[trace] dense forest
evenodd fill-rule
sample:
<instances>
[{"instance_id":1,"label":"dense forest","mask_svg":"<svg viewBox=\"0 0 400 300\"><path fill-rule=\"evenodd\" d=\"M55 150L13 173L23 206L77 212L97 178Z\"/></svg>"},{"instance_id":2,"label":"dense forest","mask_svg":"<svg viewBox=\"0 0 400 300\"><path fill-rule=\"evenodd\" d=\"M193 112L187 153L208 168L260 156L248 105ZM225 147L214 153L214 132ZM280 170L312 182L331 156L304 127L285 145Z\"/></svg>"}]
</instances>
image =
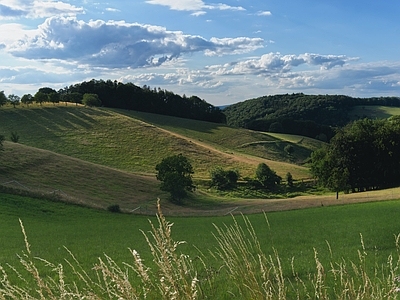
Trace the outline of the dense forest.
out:
<instances>
[{"instance_id":1,"label":"dense forest","mask_svg":"<svg viewBox=\"0 0 400 300\"><path fill-rule=\"evenodd\" d=\"M400 106L400 97L355 98L341 95L306 95L302 93L288 94L261 97L234 104L224 109L228 125L238 127L242 127L254 130L295 134L302 135L323 140L330 140L334 134L333 128L345 126L350 120L349 115L349 110L355 106L366 105Z\"/></svg>"},{"instance_id":2,"label":"dense forest","mask_svg":"<svg viewBox=\"0 0 400 300\"><path fill-rule=\"evenodd\" d=\"M179 117L221 123L226 123L225 116L219 108L210 104L196 96L186 97L185 95L181 96L160 88L151 88L147 86L139 87L131 83L123 83L109 80L105 80L93 80L69 86L58 91L61 101L72 102L80 102L84 94L97 94L101 102L101 105L105 107L126 109Z\"/></svg>"}]
</instances>

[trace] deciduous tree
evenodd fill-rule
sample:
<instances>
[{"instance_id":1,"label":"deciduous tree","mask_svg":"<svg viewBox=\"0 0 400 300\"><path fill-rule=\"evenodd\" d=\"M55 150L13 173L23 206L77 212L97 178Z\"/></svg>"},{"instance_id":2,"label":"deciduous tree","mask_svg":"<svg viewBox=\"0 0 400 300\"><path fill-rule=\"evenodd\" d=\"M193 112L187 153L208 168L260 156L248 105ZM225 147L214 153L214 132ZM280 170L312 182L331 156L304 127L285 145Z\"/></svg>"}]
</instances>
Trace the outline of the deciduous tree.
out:
<instances>
[{"instance_id":1,"label":"deciduous tree","mask_svg":"<svg viewBox=\"0 0 400 300\"><path fill-rule=\"evenodd\" d=\"M4 91L0 91L0 107L6 104L7 102L7 98L4 93Z\"/></svg>"},{"instance_id":2,"label":"deciduous tree","mask_svg":"<svg viewBox=\"0 0 400 300\"><path fill-rule=\"evenodd\" d=\"M93 94L87 93L83 95L83 98L82 103L87 106L91 107L96 106L101 106L101 101L98 96L97 94Z\"/></svg>"},{"instance_id":3,"label":"deciduous tree","mask_svg":"<svg viewBox=\"0 0 400 300\"><path fill-rule=\"evenodd\" d=\"M181 203L182 199L187 195L187 191L188 192L194 191L195 187L192 180L193 168L191 164L187 158L181 154L175 155L164 158L160 163L156 165L156 169L157 173L156 177L161 183L160 189L170 193L173 202Z\"/></svg>"},{"instance_id":4,"label":"deciduous tree","mask_svg":"<svg viewBox=\"0 0 400 300\"><path fill-rule=\"evenodd\" d=\"M282 178L275 173L277 172L274 171L268 166L264 163L260 163L257 168L256 171L256 177L259 182L265 187L269 189L272 189L276 187L276 186L280 184Z\"/></svg>"}]
</instances>

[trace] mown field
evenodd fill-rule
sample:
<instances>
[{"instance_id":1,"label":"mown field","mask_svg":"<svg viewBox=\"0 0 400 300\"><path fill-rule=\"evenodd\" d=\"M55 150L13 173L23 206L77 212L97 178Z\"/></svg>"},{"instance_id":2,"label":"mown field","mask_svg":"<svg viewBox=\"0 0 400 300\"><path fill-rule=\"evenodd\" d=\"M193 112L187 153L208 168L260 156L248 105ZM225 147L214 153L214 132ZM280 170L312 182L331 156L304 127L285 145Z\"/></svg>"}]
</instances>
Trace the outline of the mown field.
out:
<instances>
[{"instance_id":1,"label":"mown field","mask_svg":"<svg viewBox=\"0 0 400 300\"><path fill-rule=\"evenodd\" d=\"M54 263L65 264L65 274L72 273L64 259L72 260L64 246L71 251L84 269L91 273L93 267L98 261L98 257L111 256L120 266L124 262L132 263L133 259L128 249L137 249L147 265L154 267L149 248L141 231L147 233L150 229L149 220L158 225L155 217L110 213L57 202L53 202L12 195L0 194L0 263L8 272L13 273L6 264L14 266L24 274L16 256L24 251L24 240L18 220L22 220L27 234L33 256L42 258ZM359 259L359 251L366 251L367 257L365 268L372 271L377 265L384 273L389 255L396 255L395 236L400 233L400 224L398 220L400 209L398 200L381 202L268 213L248 216L259 239L262 248L266 255L274 255L274 248L279 255L285 278L294 280L292 274L292 259L296 273L304 280L316 272L314 257L314 248L318 253L319 260L328 270L330 262L352 261L357 264ZM218 247L215 237L216 231L214 225L221 227L233 225L233 218L229 216L221 217L170 217L166 219L173 222L172 236L175 241L187 241L178 247L180 253L186 254L193 258L202 257L210 268L219 269L223 263L212 255ZM228 271L222 267L213 289L208 291L209 296L221 299L241 298L225 292L230 289L234 295L236 288L232 285L227 290ZM43 276L51 275L51 270L38 263L44 269ZM242 217L236 215L237 222L245 228ZM205 271L202 266L198 265L200 277ZM365 249L362 249L361 234ZM11 280L18 280L15 276L11 276Z\"/></svg>"}]
</instances>

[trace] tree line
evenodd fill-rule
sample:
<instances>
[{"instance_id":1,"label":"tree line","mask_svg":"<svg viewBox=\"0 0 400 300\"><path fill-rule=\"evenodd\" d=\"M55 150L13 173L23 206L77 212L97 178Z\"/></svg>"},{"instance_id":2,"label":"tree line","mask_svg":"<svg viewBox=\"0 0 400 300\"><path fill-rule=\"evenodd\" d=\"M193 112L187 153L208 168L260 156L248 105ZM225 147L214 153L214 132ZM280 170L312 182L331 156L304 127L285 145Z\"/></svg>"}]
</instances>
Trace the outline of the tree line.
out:
<instances>
[{"instance_id":1,"label":"tree line","mask_svg":"<svg viewBox=\"0 0 400 300\"><path fill-rule=\"evenodd\" d=\"M312 156L311 172L323 186L327 187L337 192L342 191L360 191L392 187L400 185L400 117L395 116L388 119L381 120L361 119L347 125L341 129L339 129L337 133L325 147L314 152Z\"/></svg>"},{"instance_id":2,"label":"tree line","mask_svg":"<svg viewBox=\"0 0 400 300\"><path fill-rule=\"evenodd\" d=\"M400 107L400 97L385 97L357 98L341 95L306 95L302 93L295 94L286 94L260 97L231 105L224 109L228 125L238 127L242 127L254 130L295 134L316 138L325 141L329 141L335 134L335 128L344 126L350 121L349 112L353 107L363 105L367 106L374 105L391 106Z\"/></svg>"},{"instance_id":3,"label":"tree line","mask_svg":"<svg viewBox=\"0 0 400 300\"><path fill-rule=\"evenodd\" d=\"M186 95L181 96L165 89L157 88L151 88L146 85L139 87L131 83L124 83L108 80L94 80L84 82L66 87L58 91L63 101L72 102L77 102L78 95L91 94L97 94L103 107L127 109L158 114L220 123L226 123L225 116L219 108L212 105L196 96L186 97Z\"/></svg>"},{"instance_id":4,"label":"tree line","mask_svg":"<svg viewBox=\"0 0 400 300\"><path fill-rule=\"evenodd\" d=\"M165 89L157 88L152 89L148 86L139 87L131 83L123 83L109 80L105 81L92 79L92 80L68 86L57 91L49 87L40 88L34 95L28 94L21 96L11 95L7 98L2 91L0 97L0 107L8 102L15 106L21 103L29 105L34 102L41 104L45 102L56 103L62 102L79 104L83 104L91 106L100 106L132 110L172 116L218 123L226 123L226 119L224 114L219 108L212 105L196 96L187 97L186 95L181 96Z\"/></svg>"}]
</instances>

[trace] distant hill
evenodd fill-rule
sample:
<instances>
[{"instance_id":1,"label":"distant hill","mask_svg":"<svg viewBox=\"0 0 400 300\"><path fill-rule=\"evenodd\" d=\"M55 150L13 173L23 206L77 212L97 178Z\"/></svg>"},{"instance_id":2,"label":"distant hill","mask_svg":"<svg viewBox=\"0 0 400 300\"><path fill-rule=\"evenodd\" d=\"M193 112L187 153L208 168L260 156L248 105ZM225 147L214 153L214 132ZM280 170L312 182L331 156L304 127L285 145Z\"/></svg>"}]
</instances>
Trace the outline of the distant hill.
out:
<instances>
[{"instance_id":1,"label":"distant hill","mask_svg":"<svg viewBox=\"0 0 400 300\"><path fill-rule=\"evenodd\" d=\"M324 140L328 140L333 136L334 132L333 128L343 126L353 119L350 113L356 106L377 106L400 107L400 97L355 98L342 95L306 95L302 93L296 94L287 94L261 97L244 101L229 106L223 110L226 116L228 125L262 131L282 133L296 134Z\"/></svg>"}]
</instances>

